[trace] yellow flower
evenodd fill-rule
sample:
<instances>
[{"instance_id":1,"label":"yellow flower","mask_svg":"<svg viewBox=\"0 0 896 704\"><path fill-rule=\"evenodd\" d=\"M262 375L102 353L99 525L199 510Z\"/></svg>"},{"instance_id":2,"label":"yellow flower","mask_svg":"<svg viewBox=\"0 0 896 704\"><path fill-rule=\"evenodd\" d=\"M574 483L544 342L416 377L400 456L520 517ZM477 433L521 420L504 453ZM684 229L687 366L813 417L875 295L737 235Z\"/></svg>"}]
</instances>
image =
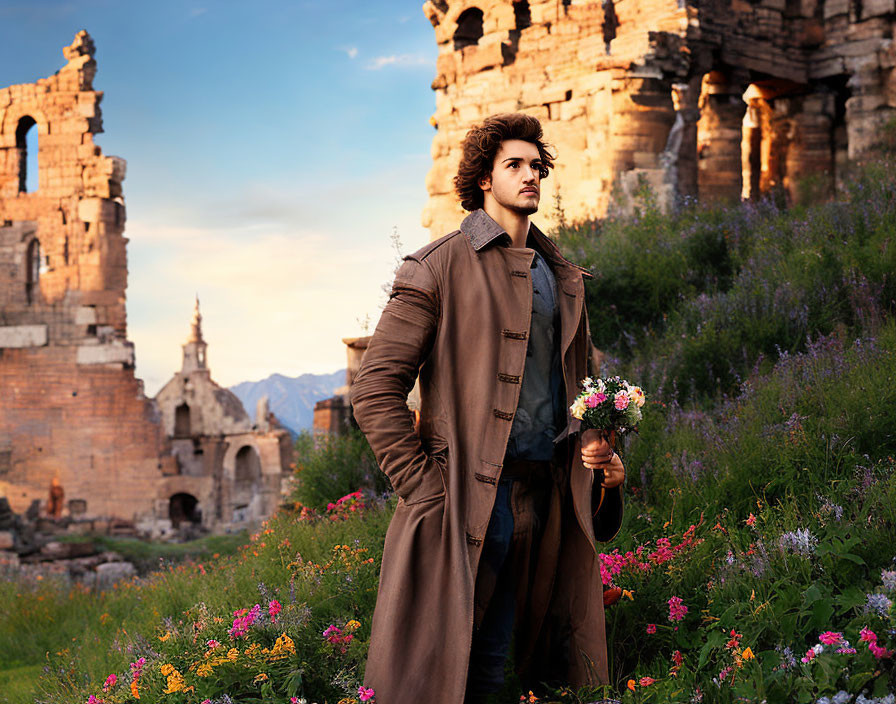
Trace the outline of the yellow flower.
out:
<instances>
[{"instance_id":1,"label":"yellow flower","mask_svg":"<svg viewBox=\"0 0 896 704\"><path fill-rule=\"evenodd\" d=\"M351 632L359 628L362 625L358 621L353 619L346 623L345 630Z\"/></svg>"},{"instance_id":2,"label":"yellow flower","mask_svg":"<svg viewBox=\"0 0 896 704\"><path fill-rule=\"evenodd\" d=\"M274 658L284 657L288 654L295 654L296 652L295 645L292 639L284 633L277 640L273 648L270 652L270 656Z\"/></svg>"},{"instance_id":3,"label":"yellow flower","mask_svg":"<svg viewBox=\"0 0 896 704\"><path fill-rule=\"evenodd\" d=\"M580 395L570 407L570 411L573 417L581 420L583 418L586 411L586 407L584 397Z\"/></svg>"},{"instance_id":4,"label":"yellow flower","mask_svg":"<svg viewBox=\"0 0 896 704\"><path fill-rule=\"evenodd\" d=\"M198 666L196 670L197 676L202 677L207 677L213 673L213 667L208 663L203 663Z\"/></svg>"},{"instance_id":5,"label":"yellow flower","mask_svg":"<svg viewBox=\"0 0 896 704\"><path fill-rule=\"evenodd\" d=\"M255 676L253 683L257 684L258 683L262 682L268 679L268 675L267 674L262 672Z\"/></svg>"},{"instance_id":6,"label":"yellow flower","mask_svg":"<svg viewBox=\"0 0 896 704\"><path fill-rule=\"evenodd\" d=\"M755 656L751 649L751 648L748 647L743 651L742 656L744 660L748 660L755 659Z\"/></svg>"},{"instance_id":7,"label":"yellow flower","mask_svg":"<svg viewBox=\"0 0 896 704\"><path fill-rule=\"evenodd\" d=\"M634 599L633 594L634 593L629 590L625 589L623 589L622 594L622 596L628 598L628 599L633 601Z\"/></svg>"},{"instance_id":8,"label":"yellow flower","mask_svg":"<svg viewBox=\"0 0 896 704\"><path fill-rule=\"evenodd\" d=\"M172 637L172 635L171 631L167 631L164 635L159 637L160 641L164 642L168 640Z\"/></svg>"},{"instance_id":9,"label":"yellow flower","mask_svg":"<svg viewBox=\"0 0 896 704\"><path fill-rule=\"evenodd\" d=\"M165 694L169 694L187 690L183 677L176 669L167 676L167 687L164 691Z\"/></svg>"},{"instance_id":10,"label":"yellow flower","mask_svg":"<svg viewBox=\"0 0 896 704\"><path fill-rule=\"evenodd\" d=\"M227 659L231 661L235 661L238 657L239 653L238 649L234 648L232 648L228 651L227 655Z\"/></svg>"},{"instance_id":11,"label":"yellow flower","mask_svg":"<svg viewBox=\"0 0 896 704\"><path fill-rule=\"evenodd\" d=\"M176 670L172 664L163 664L161 667L161 673L163 676L167 676Z\"/></svg>"}]
</instances>

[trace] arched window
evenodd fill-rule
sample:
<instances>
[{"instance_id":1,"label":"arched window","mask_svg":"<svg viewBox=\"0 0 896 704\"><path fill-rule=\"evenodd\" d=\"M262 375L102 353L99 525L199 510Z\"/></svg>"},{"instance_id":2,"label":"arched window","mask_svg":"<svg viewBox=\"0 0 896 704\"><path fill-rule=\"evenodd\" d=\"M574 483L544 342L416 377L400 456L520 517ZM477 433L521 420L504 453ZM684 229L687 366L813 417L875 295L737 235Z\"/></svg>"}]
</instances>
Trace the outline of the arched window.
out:
<instances>
[{"instance_id":1,"label":"arched window","mask_svg":"<svg viewBox=\"0 0 896 704\"><path fill-rule=\"evenodd\" d=\"M26 115L19 119L16 131L16 144L19 162L19 181L18 192L24 193L37 191L38 185L38 140L36 122L32 117Z\"/></svg>"},{"instance_id":2,"label":"arched window","mask_svg":"<svg viewBox=\"0 0 896 704\"><path fill-rule=\"evenodd\" d=\"M34 303L37 297L41 264L40 242L34 238L28 245L26 255L25 290L27 303L30 304Z\"/></svg>"},{"instance_id":3,"label":"arched window","mask_svg":"<svg viewBox=\"0 0 896 704\"><path fill-rule=\"evenodd\" d=\"M455 50L463 49L464 47L478 44L479 39L483 36L483 20L484 16L482 10L475 8L468 8L458 17L457 28L453 36Z\"/></svg>"},{"instance_id":4,"label":"arched window","mask_svg":"<svg viewBox=\"0 0 896 704\"><path fill-rule=\"evenodd\" d=\"M260 459L257 452L254 447L247 445L241 448L236 454L235 481L239 484L249 484L253 483L260 477L261 473Z\"/></svg>"},{"instance_id":5,"label":"arched window","mask_svg":"<svg viewBox=\"0 0 896 704\"><path fill-rule=\"evenodd\" d=\"M187 403L183 403L175 408L175 418L174 437L189 437L191 434L191 426L190 409Z\"/></svg>"},{"instance_id":6,"label":"arched window","mask_svg":"<svg viewBox=\"0 0 896 704\"><path fill-rule=\"evenodd\" d=\"M522 30L531 26L531 12L528 0L522 0L514 3L515 25L516 30Z\"/></svg>"}]
</instances>

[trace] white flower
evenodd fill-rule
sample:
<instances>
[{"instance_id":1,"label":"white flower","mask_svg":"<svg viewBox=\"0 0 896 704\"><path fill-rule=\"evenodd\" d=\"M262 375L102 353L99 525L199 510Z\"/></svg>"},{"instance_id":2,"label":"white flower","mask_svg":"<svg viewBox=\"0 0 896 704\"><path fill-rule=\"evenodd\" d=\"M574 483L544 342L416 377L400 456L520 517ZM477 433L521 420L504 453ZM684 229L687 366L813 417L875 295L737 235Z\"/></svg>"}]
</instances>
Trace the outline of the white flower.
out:
<instances>
[{"instance_id":1,"label":"white flower","mask_svg":"<svg viewBox=\"0 0 896 704\"><path fill-rule=\"evenodd\" d=\"M583 395L580 395L570 407L570 412L574 418L581 420L584 416L587 409Z\"/></svg>"},{"instance_id":2,"label":"white flower","mask_svg":"<svg viewBox=\"0 0 896 704\"><path fill-rule=\"evenodd\" d=\"M626 385L626 391L629 395L632 402L636 404L639 408L644 406L645 401L645 395L642 389L638 386L632 386Z\"/></svg>"}]
</instances>

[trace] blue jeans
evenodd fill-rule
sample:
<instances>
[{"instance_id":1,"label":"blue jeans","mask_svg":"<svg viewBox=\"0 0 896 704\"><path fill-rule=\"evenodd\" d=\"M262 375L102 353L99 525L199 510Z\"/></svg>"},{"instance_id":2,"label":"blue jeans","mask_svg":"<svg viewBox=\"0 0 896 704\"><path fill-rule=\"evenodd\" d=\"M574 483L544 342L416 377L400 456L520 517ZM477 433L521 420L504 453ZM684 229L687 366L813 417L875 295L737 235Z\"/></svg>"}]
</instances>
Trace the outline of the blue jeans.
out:
<instances>
[{"instance_id":1,"label":"blue jeans","mask_svg":"<svg viewBox=\"0 0 896 704\"><path fill-rule=\"evenodd\" d=\"M512 638L516 605L517 576L513 574L508 556L514 532L514 519L511 503L513 480L506 479L499 481L493 510L483 542L476 587L476 604L478 627L474 627L467 687L468 695L481 696L499 691L504 683L504 669Z\"/></svg>"}]
</instances>

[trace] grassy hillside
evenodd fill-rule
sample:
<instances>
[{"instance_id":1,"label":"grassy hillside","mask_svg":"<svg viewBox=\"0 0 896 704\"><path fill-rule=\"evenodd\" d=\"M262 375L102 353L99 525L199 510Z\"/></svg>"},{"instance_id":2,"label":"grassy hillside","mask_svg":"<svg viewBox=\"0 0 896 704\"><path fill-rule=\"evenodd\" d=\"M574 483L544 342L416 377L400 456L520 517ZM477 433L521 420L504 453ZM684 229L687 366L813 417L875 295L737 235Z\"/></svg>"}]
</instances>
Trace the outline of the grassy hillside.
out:
<instances>
[{"instance_id":1,"label":"grassy hillside","mask_svg":"<svg viewBox=\"0 0 896 704\"><path fill-rule=\"evenodd\" d=\"M571 257L592 267L596 275L587 290L592 336L605 353L605 369L641 384L650 394L639 436L628 437L622 450L629 472L625 523L614 543L599 546L605 585L623 596L607 611L612 683L598 692L536 691L538 701L592 701L597 693L630 702L883 702L896 691L896 561L896 280L896 164L867 164L832 201L786 211L769 202L725 208L686 207L675 216L663 216L645 199L636 217L564 228L557 240ZM236 555L183 563L99 596L49 583L0 582L0 696L0 700L48 702L137 701L184 702L357 702L382 546L393 503L377 501L368 453L354 437L316 452L303 446L296 495L310 507L278 515ZM499 701L520 701L512 677ZM337 494L356 488L370 492L336 502Z\"/></svg>"}]
</instances>

